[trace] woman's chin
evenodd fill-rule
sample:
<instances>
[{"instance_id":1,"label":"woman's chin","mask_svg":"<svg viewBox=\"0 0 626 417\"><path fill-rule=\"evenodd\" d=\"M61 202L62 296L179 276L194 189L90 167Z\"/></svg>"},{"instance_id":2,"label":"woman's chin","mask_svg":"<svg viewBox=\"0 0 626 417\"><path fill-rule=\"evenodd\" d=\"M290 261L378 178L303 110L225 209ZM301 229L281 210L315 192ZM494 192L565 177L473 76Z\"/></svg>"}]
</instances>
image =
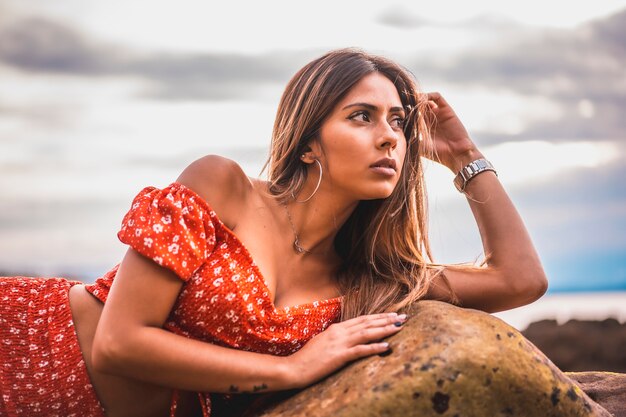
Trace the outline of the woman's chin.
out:
<instances>
[{"instance_id":1,"label":"woman's chin","mask_svg":"<svg viewBox=\"0 0 626 417\"><path fill-rule=\"evenodd\" d=\"M394 187L378 187L375 189L371 189L365 194L361 200L368 200L385 199L391 196L394 190Z\"/></svg>"}]
</instances>

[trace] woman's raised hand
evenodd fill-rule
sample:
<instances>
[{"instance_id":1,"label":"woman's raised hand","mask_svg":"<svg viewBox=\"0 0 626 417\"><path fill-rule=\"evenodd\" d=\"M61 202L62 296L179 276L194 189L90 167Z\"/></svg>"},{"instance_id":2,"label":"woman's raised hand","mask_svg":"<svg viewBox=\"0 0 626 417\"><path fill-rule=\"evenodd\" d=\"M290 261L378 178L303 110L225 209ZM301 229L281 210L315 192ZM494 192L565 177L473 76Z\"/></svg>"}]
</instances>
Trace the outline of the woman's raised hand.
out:
<instances>
[{"instance_id":1,"label":"woman's raised hand","mask_svg":"<svg viewBox=\"0 0 626 417\"><path fill-rule=\"evenodd\" d=\"M464 126L452 108L440 94L436 92L426 93L428 109L424 115L426 124L430 127L432 141L422 141L424 147L422 155L429 156L432 154L432 159L444 165L456 173L469 162L482 156L471 139L469 134Z\"/></svg>"},{"instance_id":2,"label":"woman's raised hand","mask_svg":"<svg viewBox=\"0 0 626 417\"><path fill-rule=\"evenodd\" d=\"M382 314L363 315L343 322L332 324L324 331L315 336L302 348L297 352L287 357L289 370L294 388L303 388L330 374L350 362L370 355L384 353L390 348L379 340L395 334L401 330L401 324L406 320L406 316L393 313L380 313Z\"/></svg>"}]
</instances>

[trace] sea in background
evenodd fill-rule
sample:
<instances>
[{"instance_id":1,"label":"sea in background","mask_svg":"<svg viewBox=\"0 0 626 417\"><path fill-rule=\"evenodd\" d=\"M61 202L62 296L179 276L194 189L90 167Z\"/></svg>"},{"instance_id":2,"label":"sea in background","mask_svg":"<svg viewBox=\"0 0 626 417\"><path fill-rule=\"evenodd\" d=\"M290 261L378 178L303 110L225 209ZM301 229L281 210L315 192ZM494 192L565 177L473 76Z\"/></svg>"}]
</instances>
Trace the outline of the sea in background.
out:
<instances>
[{"instance_id":1,"label":"sea in background","mask_svg":"<svg viewBox=\"0 0 626 417\"><path fill-rule=\"evenodd\" d=\"M549 292L537 301L529 305L502 312L496 313L494 315L521 331L526 329L531 323L543 320L555 320L559 324L564 324L570 320L593 321L601 321L612 318L622 323L626 323L626 291L617 291L607 292L599 291L597 292L567 292L559 293Z\"/></svg>"}]
</instances>

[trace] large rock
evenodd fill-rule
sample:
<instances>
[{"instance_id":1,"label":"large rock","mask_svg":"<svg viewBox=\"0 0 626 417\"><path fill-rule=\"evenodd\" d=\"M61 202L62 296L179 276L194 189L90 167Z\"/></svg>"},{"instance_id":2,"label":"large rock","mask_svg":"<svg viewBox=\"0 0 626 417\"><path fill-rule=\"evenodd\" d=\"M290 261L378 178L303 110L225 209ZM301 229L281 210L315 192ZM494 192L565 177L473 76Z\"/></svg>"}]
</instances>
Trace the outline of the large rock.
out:
<instances>
[{"instance_id":1,"label":"large rock","mask_svg":"<svg viewBox=\"0 0 626 417\"><path fill-rule=\"evenodd\" d=\"M566 375L576 382L590 398L602 405L608 411L616 417L626 417L626 374L607 372L567 372Z\"/></svg>"},{"instance_id":2,"label":"large rock","mask_svg":"<svg viewBox=\"0 0 626 417\"><path fill-rule=\"evenodd\" d=\"M521 333L543 352L558 367L564 371L609 371L622 373L626 371L626 323L621 323L615 319L607 319L602 321L592 321L570 320L566 323L559 325L556 320L543 320L532 323Z\"/></svg>"},{"instance_id":3,"label":"large rock","mask_svg":"<svg viewBox=\"0 0 626 417\"><path fill-rule=\"evenodd\" d=\"M611 416L608 412L588 397L580 388L516 330L499 319L483 312L459 308L446 303L434 301L421 301L408 308L409 318L402 331L388 339L393 349L392 353L384 357L374 356L353 363L322 381L298 393L281 393L262 397L247 415L261 417L333 416L340 417L483 416Z\"/></svg>"}]
</instances>

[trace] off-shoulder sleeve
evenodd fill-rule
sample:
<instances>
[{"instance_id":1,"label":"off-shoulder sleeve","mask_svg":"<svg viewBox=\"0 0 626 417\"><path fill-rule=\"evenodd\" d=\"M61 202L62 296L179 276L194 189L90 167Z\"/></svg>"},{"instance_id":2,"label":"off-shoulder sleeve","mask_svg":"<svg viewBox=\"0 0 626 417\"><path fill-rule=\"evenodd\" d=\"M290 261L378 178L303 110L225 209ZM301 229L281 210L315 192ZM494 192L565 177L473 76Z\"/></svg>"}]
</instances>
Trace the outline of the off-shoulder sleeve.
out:
<instances>
[{"instance_id":1,"label":"off-shoulder sleeve","mask_svg":"<svg viewBox=\"0 0 626 417\"><path fill-rule=\"evenodd\" d=\"M215 246L215 226L212 219L211 210L205 201L190 189L177 182L165 188L145 187L134 199L130 210L124 217L121 229L118 233L118 238L143 255L174 272L183 280L188 280L201 265Z\"/></svg>"}]
</instances>

